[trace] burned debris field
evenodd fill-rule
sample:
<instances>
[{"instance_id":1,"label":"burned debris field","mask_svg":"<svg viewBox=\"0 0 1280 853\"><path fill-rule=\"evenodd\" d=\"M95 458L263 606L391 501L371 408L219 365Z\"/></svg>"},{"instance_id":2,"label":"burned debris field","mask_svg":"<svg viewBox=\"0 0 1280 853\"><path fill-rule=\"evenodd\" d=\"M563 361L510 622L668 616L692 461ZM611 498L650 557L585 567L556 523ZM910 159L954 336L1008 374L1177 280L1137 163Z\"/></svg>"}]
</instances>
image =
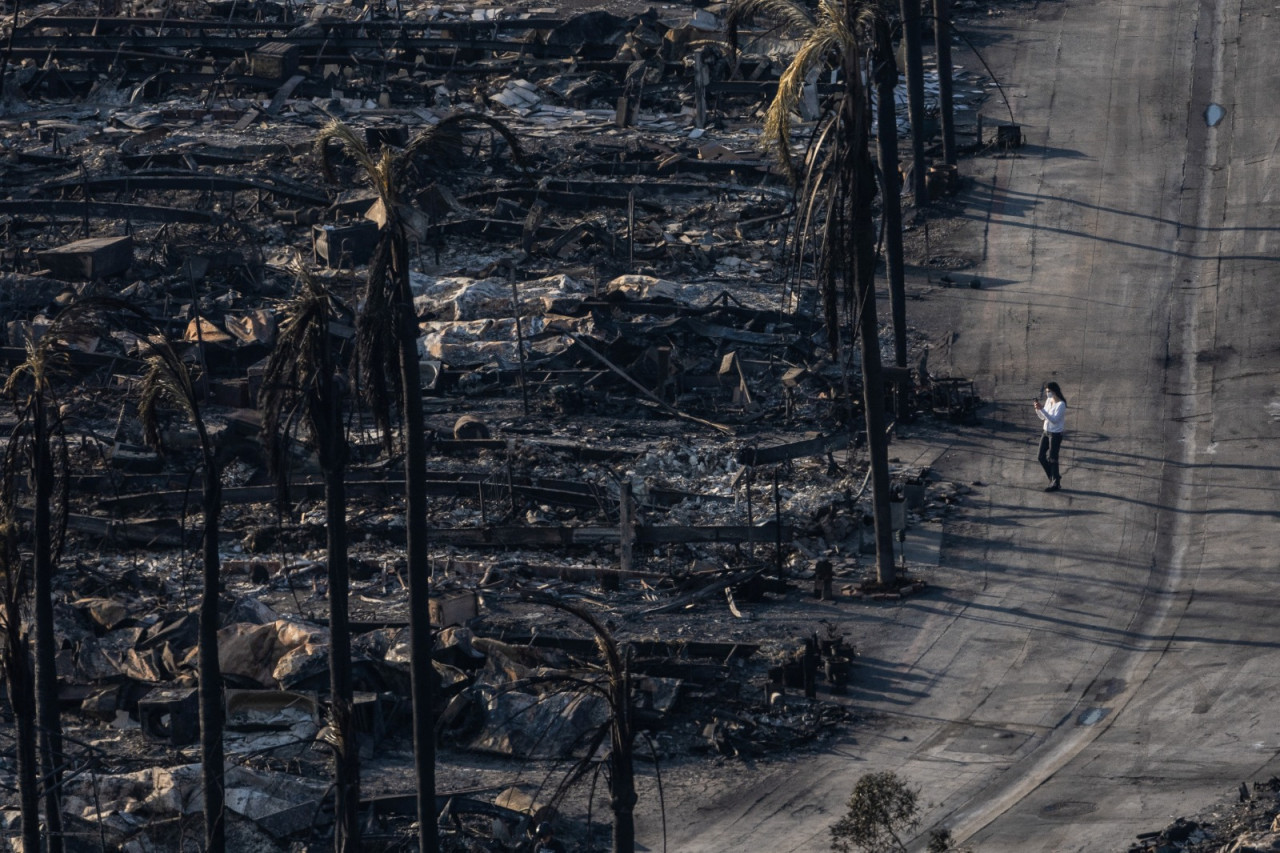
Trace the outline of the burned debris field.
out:
<instances>
[{"instance_id":1,"label":"burned debris field","mask_svg":"<svg viewBox=\"0 0 1280 853\"><path fill-rule=\"evenodd\" d=\"M634 795L655 815L663 772L703 774L727 789L742 762L780 760L857 725L861 615L929 589L929 571L896 552L897 581L878 583L860 354L847 337L833 356L810 246L798 239L796 192L761 141L764 113L796 44L763 20L726 28L727 7L468 6L141 2L7 6L0 115L0 287L3 467L4 722L0 733L0 833L21 849L23 773L39 762L41 826L72 850L330 850L345 807L358 817L360 850L417 848L423 733L430 733L439 850L514 850L542 820L580 850L618 848L610 797L621 747L634 754ZM908 329L906 363L897 363L886 298L881 307L895 531L940 524L971 488L939 480L922 449L934 433L964 430L982 404L967 378L930 375L928 332ZM965 246L944 221L955 174L941 173L934 208L908 207L906 241L914 306L934 287L972 286ZM953 79L962 147L981 147L985 78L957 67ZM840 87L821 79L793 128L798 147ZM208 827L210 731L224 754L220 826ZM431 651L419 655L410 626L420 626Z\"/></svg>"}]
</instances>

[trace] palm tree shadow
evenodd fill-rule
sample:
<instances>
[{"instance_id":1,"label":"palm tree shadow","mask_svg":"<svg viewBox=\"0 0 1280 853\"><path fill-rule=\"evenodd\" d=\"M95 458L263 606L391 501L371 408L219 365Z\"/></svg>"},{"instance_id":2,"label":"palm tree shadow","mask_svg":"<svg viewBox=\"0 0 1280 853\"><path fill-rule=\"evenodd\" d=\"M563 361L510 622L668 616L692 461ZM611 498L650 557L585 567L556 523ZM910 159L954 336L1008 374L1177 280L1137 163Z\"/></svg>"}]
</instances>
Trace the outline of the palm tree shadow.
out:
<instances>
[{"instance_id":1,"label":"palm tree shadow","mask_svg":"<svg viewBox=\"0 0 1280 853\"><path fill-rule=\"evenodd\" d=\"M937 280L942 285L950 288L973 289L991 289L1013 284L1021 283L1018 280L992 277L987 275L976 275L972 273L956 273L943 273Z\"/></svg>"},{"instance_id":2,"label":"palm tree shadow","mask_svg":"<svg viewBox=\"0 0 1280 853\"><path fill-rule=\"evenodd\" d=\"M875 701L898 705L908 705L928 696L927 690L917 689L926 686L930 679L924 674L901 671L897 665L878 659L859 656L856 660L855 676L850 681L848 689L849 697L856 701Z\"/></svg>"},{"instance_id":3,"label":"palm tree shadow","mask_svg":"<svg viewBox=\"0 0 1280 853\"><path fill-rule=\"evenodd\" d=\"M1051 159L1078 159L1087 160L1093 158L1083 152L1072 149L1041 145L1034 145L1024 144L1019 150L1024 156Z\"/></svg>"}]
</instances>

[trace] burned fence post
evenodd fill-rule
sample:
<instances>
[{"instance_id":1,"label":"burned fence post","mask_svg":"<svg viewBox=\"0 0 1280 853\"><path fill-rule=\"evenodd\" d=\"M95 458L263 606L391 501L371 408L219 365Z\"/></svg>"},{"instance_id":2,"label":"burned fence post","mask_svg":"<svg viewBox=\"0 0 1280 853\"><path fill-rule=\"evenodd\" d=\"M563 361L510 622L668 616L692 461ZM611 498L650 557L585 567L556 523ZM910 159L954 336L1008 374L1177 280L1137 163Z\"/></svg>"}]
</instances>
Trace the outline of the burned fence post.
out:
<instances>
[{"instance_id":1,"label":"burned fence post","mask_svg":"<svg viewBox=\"0 0 1280 853\"><path fill-rule=\"evenodd\" d=\"M509 445L507 454L505 467L509 500L509 508L510 516L514 517L516 513L516 498L514 481L513 462L514 447Z\"/></svg>"},{"instance_id":2,"label":"burned fence post","mask_svg":"<svg viewBox=\"0 0 1280 853\"><path fill-rule=\"evenodd\" d=\"M776 539L776 566L779 578L783 573L783 554L781 508L779 481L779 476L776 467L773 473L773 496L775 515Z\"/></svg>"},{"instance_id":3,"label":"burned fence post","mask_svg":"<svg viewBox=\"0 0 1280 853\"><path fill-rule=\"evenodd\" d=\"M634 263L635 255L634 251L635 243L635 192L632 188L628 193L627 202L627 212L628 220L627 231L628 253L628 272L634 272Z\"/></svg>"},{"instance_id":4,"label":"burned fence post","mask_svg":"<svg viewBox=\"0 0 1280 853\"><path fill-rule=\"evenodd\" d=\"M710 80L710 69L708 61L708 51L707 47L701 47L693 55L695 92L695 127L699 129L705 128L708 120L707 99L707 91Z\"/></svg>"},{"instance_id":5,"label":"burned fence post","mask_svg":"<svg viewBox=\"0 0 1280 853\"><path fill-rule=\"evenodd\" d=\"M521 321L521 313L518 289L513 270L511 282L512 298L512 308L517 340L517 349L520 377L520 383L522 395L523 413L527 418L530 414L524 342Z\"/></svg>"},{"instance_id":6,"label":"burned fence post","mask_svg":"<svg viewBox=\"0 0 1280 853\"><path fill-rule=\"evenodd\" d=\"M657 382L654 392L659 399L665 402L668 396L667 391L670 373L670 366L671 346L660 346L656 348L657 362Z\"/></svg>"},{"instance_id":7,"label":"burned fence post","mask_svg":"<svg viewBox=\"0 0 1280 853\"><path fill-rule=\"evenodd\" d=\"M620 487L619 510L619 553L620 571L616 576L608 573L604 576L606 588L615 589L619 586L621 576L634 570L634 545L636 537L632 487L630 481L624 481Z\"/></svg>"},{"instance_id":8,"label":"burned fence post","mask_svg":"<svg viewBox=\"0 0 1280 853\"><path fill-rule=\"evenodd\" d=\"M822 559L815 564L814 575L814 597L824 601L833 600L833 588L834 568L830 560Z\"/></svg>"}]
</instances>

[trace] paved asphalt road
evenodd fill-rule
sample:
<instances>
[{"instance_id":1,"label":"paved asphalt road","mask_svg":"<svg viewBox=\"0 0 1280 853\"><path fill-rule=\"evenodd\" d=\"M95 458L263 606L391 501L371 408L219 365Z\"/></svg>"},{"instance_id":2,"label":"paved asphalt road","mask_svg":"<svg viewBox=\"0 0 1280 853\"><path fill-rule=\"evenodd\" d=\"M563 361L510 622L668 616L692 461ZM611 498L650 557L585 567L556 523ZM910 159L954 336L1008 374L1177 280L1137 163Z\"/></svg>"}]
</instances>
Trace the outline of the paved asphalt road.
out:
<instances>
[{"instance_id":1,"label":"paved asphalt road","mask_svg":"<svg viewBox=\"0 0 1280 853\"><path fill-rule=\"evenodd\" d=\"M1280 6L1272 0L1154 0L1144 3L1066 0L1023 4L1014 12L973 22L985 55L1004 84L1028 143L1016 156L979 162L964 198L984 247L981 290L951 289L931 298L954 300L955 340L929 364L974 378L990 406L980 427L958 431L935 465L948 480L983 483L943 538L940 591L856 617L865 633L856 702L883 715L829 754L765 772L743 767L741 785L723 796L708 792L668 805L668 849L683 851L821 851L858 775L891 768L921 788L926 822L913 846L922 850L927 829L942 825L980 853L1124 850L1133 836L1208 807L1246 781L1280 775L1280 633L1277 629L1280 456L1280 245L1276 149L1280 138ZM1042 380L1059 381L1070 402L1062 492L1048 495L1034 457L1038 425L1030 404ZM656 824L644 819L639 837L650 850L663 850ZM1214 102L1225 111L1215 128L1204 117Z\"/></svg>"}]
</instances>

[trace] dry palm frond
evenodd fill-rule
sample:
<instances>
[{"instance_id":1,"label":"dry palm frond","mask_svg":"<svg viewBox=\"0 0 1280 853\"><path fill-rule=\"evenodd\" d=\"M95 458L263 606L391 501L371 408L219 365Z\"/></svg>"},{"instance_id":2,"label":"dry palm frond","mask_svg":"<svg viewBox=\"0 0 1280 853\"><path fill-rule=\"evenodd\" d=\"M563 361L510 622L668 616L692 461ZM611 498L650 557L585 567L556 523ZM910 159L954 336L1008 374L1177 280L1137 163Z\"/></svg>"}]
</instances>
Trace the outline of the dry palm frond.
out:
<instances>
[{"instance_id":1,"label":"dry palm frond","mask_svg":"<svg viewBox=\"0 0 1280 853\"><path fill-rule=\"evenodd\" d=\"M12 485L7 479L15 470L25 470L31 479L32 491L36 488L37 466L36 461L40 453L51 454L50 461L53 492L49 495L51 514L50 543L52 558L56 564L64 545L70 498L69 489L70 454L53 384L55 378L66 371L70 359L64 345L68 338L88 330L72 313L65 311L58 315L39 339L26 344L27 357L7 378L2 392L15 399L25 391L25 395L19 404L18 423L9 441L5 463L6 491ZM24 454L26 465L17 465L14 454Z\"/></svg>"},{"instance_id":2,"label":"dry palm frond","mask_svg":"<svg viewBox=\"0 0 1280 853\"><path fill-rule=\"evenodd\" d=\"M794 267L798 272L813 242L818 260L816 274L828 338L834 354L840 339L841 318L858 316L854 266L863 262L853 232L866 227L858 210L873 203L874 189L864 186L863 170L868 134L863 41L868 38L877 20L877 7L863 0L820 0L815 17L789 0L745 0L734 7L742 13L762 11L800 30L804 40L780 78L778 90L766 112L762 140L775 154L797 191ZM830 105L805 146L802 161L792 156L792 115L802 101L805 84L818 70L838 69L845 84L843 93Z\"/></svg>"},{"instance_id":3,"label":"dry palm frond","mask_svg":"<svg viewBox=\"0 0 1280 853\"><path fill-rule=\"evenodd\" d=\"M315 439L321 466L326 470L345 461L345 436L329 434L341 427L341 392L335 379L336 361L330 339L329 326L332 319L342 313L335 297L320 281L299 268L300 291L285 310L287 319L282 325L265 372L258 403L264 417L262 434L267 453L268 470L281 486L285 485L287 439L304 423ZM283 487L278 496L282 502L287 501L287 492Z\"/></svg>"},{"instance_id":4,"label":"dry palm frond","mask_svg":"<svg viewBox=\"0 0 1280 853\"><path fill-rule=\"evenodd\" d=\"M3 387L3 393L14 399L20 392L24 381L30 381L30 394L47 393L51 387L54 377L65 371L69 364L69 355L59 346L63 341L63 335L55 322L38 340L26 342L27 358L13 369L7 378Z\"/></svg>"},{"instance_id":5,"label":"dry palm frond","mask_svg":"<svg viewBox=\"0 0 1280 853\"><path fill-rule=\"evenodd\" d=\"M815 20L807 8L791 0L739 0L733 3L725 19L725 24L731 49L736 54L738 50L738 33L741 25L757 15L762 15L779 21L783 29L792 31L806 37L815 25Z\"/></svg>"},{"instance_id":6,"label":"dry palm frond","mask_svg":"<svg viewBox=\"0 0 1280 853\"><path fill-rule=\"evenodd\" d=\"M409 348L407 336L416 326L416 317L405 316L413 311L408 285L408 248L411 214L402 201L404 187L410 183L417 163L424 158L439 158L451 150L460 150L463 131L469 126L484 126L496 131L508 144L516 161L523 164L523 151L515 134L500 120L471 112L456 112L413 137L402 150L385 145L376 159L352 129L338 121L331 122L318 134L312 149L327 177L334 178L329 159L330 143L336 143L354 158L378 194L383 206L382 234L371 259L363 301L356 323L356 355L360 393L369 404L380 433L390 447L392 412L404 392L398 379Z\"/></svg>"},{"instance_id":7,"label":"dry palm frond","mask_svg":"<svg viewBox=\"0 0 1280 853\"><path fill-rule=\"evenodd\" d=\"M335 120L323 128L312 147L328 179L335 179L328 160L329 142L336 142L357 160L366 180L375 188L383 205L385 218L381 236L370 261L362 308L357 318L356 351L360 391L372 409L376 424L389 448L392 409L398 400L398 384L393 378L399 374L397 284L395 255L401 254L407 239L399 204L402 173L415 152L427 144L426 140L438 139L435 127L415 137L406 148L397 154L385 146L377 159L373 157L364 143L349 126Z\"/></svg>"},{"instance_id":8,"label":"dry palm frond","mask_svg":"<svg viewBox=\"0 0 1280 853\"><path fill-rule=\"evenodd\" d=\"M6 446L3 458L3 468L0 472L0 606L4 607L0 614L0 620L13 639L20 626L19 606L26 594L26 590L30 577L29 573L22 570L17 545L18 523L16 518L17 504L17 483L15 474L24 467L19 457L19 449L23 444L22 437L26 426L24 422L19 422Z\"/></svg>"},{"instance_id":9,"label":"dry palm frond","mask_svg":"<svg viewBox=\"0 0 1280 853\"><path fill-rule=\"evenodd\" d=\"M339 120L335 119L324 126L317 135L312 146L312 152L325 178L330 182L336 182L336 177L333 171L330 152L330 142L337 142L343 150L357 162L366 174L372 176L378 171L378 161L373 157L363 139L349 126Z\"/></svg>"},{"instance_id":10,"label":"dry palm frond","mask_svg":"<svg viewBox=\"0 0 1280 853\"><path fill-rule=\"evenodd\" d=\"M784 169L793 182L798 182L801 176L791 154L791 116L802 100L805 83L813 71L836 66L846 73L844 98L861 97L861 78L850 79L849 69L860 66L861 46L859 30L874 20L874 8L868 5L843 3L836 0L822 0L818 16L806 32L804 42L780 78L778 90L766 113L763 137L765 143L775 150ZM773 4L786 5L786 0L772 0Z\"/></svg>"},{"instance_id":11,"label":"dry palm frond","mask_svg":"<svg viewBox=\"0 0 1280 853\"><path fill-rule=\"evenodd\" d=\"M356 330L356 355L360 391L372 411L376 425L386 444L390 443L391 412L400 400L400 355L399 336L402 308L397 296L392 268L395 238L392 233L383 233L369 266L369 283L364 296L364 304L357 319Z\"/></svg>"},{"instance_id":12,"label":"dry palm frond","mask_svg":"<svg viewBox=\"0 0 1280 853\"><path fill-rule=\"evenodd\" d=\"M147 367L143 377L141 394L138 405L138 416L143 427L144 443L161 453L164 445L160 422L159 405L166 400L177 406L203 436L203 423L200 416L196 392L190 374L185 365L170 350L167 354L160 349L153 349L146 358Z\"/></svg>"},{"instance_id":13,"label":"dry palm frond","mask_svg":"<svg viewBox=\"0 0 1280 853\"><path fill-rule=\"evenodd\" d=\"M413 162L422 155L432 156L461 146L462 132L469 126L484 126L496 131L506 142L511 149L514 162L523 167L525 158L522 146L513 131L501 120L481 114L463 111L456 111L444 117L438 124L416 135L405 148L396 171L396 177L402 179Z\"/></svg>"}]
</instances>

